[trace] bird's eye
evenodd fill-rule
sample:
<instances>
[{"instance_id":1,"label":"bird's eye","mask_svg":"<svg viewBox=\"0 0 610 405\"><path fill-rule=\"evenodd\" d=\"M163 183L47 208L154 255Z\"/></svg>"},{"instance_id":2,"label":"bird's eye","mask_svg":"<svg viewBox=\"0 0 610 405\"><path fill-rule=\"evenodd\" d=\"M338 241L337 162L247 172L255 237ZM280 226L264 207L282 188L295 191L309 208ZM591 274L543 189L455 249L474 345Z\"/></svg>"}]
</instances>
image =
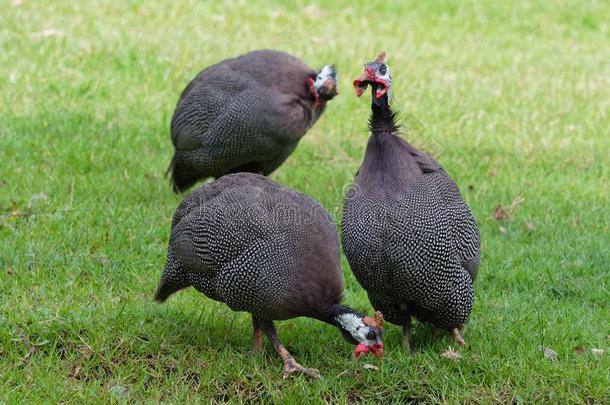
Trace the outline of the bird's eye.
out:
<instances>
[{"instance_id":1,"label":"bird's eye","mask_svg":"<svg viewBox=\"0 0 610 405\"><path fill-rule=\"evenodd\" d=\"M381 64L378 69L380 74L382 75L382 76L386 74L387 70L387 68L385 64Z\"/></svg>"}]
</instances>

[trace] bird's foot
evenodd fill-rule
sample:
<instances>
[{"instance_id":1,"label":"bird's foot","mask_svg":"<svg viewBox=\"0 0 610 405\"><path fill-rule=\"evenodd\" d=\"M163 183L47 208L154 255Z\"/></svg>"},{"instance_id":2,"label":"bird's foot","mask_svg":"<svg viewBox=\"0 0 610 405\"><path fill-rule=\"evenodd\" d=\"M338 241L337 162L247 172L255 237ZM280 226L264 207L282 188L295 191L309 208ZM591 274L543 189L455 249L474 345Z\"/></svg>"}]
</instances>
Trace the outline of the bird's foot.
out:
<instances>
[{"instance_id":1,"label":"bird's foot","mask_svg":"<svg viewBox=\"0 0 610 405\"><path fill-rule=\"evenodd\" d=\"M465 346L465 341L461 335L460 330L457 328L453 328L451 331L453 337L456 343L462 346Z\"/></svg>"},{"instance_id":2,"label":"bird's foot","mask_svg":"<svg viewBox=\"0 0 610 405\"><path fill-rule=\"evenodd\" d=\"M316 369L310 368L306 368L297 363L293 358L287 358L284 363L284 370L282 375L284 379L288 378L292 374L297 373L301 373L306 375L309 377L316 379L320 377L320 373Z\"/></svg>"}]
</instances>

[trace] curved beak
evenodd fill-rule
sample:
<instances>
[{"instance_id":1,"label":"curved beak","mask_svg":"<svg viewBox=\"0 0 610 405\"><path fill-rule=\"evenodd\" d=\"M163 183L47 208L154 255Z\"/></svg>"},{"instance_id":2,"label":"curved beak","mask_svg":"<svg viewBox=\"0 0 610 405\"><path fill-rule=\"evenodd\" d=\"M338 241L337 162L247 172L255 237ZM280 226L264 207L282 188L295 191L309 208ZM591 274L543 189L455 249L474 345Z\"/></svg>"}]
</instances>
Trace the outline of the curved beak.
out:
<instances>
[{"instance_id":1,"label":"curved beak","mask_svg":"<svg viewBox=\"0 0 610 405\"><path fill-rule=\"evenodd\" d=\"M326 94L333 97L339 94L337 90L337 82L330 79L328 79L324 81L323 86L325 90L325 94Z\"/></svg>"}]
</instances>

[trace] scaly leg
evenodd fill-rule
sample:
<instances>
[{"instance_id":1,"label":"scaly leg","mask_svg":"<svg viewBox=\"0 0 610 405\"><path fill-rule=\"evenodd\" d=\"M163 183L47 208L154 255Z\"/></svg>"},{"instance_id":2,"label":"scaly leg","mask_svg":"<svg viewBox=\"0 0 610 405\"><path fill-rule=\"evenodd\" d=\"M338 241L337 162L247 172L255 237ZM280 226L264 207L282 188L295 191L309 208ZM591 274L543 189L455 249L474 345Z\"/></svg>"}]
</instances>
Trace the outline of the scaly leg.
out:
<instances>
[{"instance_id":1,"label":"scaly leg","mask_svg":"<svg viewBox=\"0 0 610 405\"><path fill-rule=\"evenodd\" d=\"M286 379L291 374L298 372L302 373L313 378L319 378L320 374L317 370L310 368L306 368L297 363L291 355L282 344L277 334L277 332L272 321L261 321L260 326L284 362L283 378Z\"/></svg>"},{"instance_id":2,"label":"scaly leg","mask_svg":"<svg viewBox=\"0 0 610 405\"><path fill-rule=\"evenodd\" d=\"M252 318L253 324L254 333L253 335L254 339L253 340L253 349L252 347L253 352L257 353L261 353L263 350L263 330L262 330L260 325L260 321L254 318L254 317Z\"/></svg>"},{"instance_id":3,"label":"scaly leg","mask_svg":"<svg viewBox=\"0 0 610 405\"><path fill-rule=\"evenodd\" d=\"M412 341L410 333L411 320L411 316L405 314L403 318L403 337L402 341L403 347L408 353L412 353Z\"/></svg>"},{"instance_id":4,"label":"scaly leg","mask_svg":"<svg viewBox=\"0 0 610 405\"><path fill-rule=\"evenodd\" d=\"M462 346L466 345L465 344L465 342L462 336L461 337L460 329L456 327L451 330L452 335L456 343Z\"/></svg>"}]
</instances>

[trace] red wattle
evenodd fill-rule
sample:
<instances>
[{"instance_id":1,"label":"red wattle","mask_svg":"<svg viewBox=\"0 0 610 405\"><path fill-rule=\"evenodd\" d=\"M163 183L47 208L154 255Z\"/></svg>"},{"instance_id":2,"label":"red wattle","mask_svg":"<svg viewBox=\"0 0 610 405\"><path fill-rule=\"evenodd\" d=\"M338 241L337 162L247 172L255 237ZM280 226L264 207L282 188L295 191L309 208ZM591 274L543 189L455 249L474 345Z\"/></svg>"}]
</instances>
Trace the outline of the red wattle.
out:
<instances>
[{"instance_id":1,"label":"red wattle","mask_svg":"<svg viewBox=\"0 0 610 405\"><path fill-rule=\"evenodd\" d=\"M383 343L375 343L371 348L371 350L375 356L376 357L380 359L383 357L384 351L384 347Z\"/></svg>"},{"instance_id":2,"label":"red wattle","mask_svg":"<svg viewBox=\"0 0 610 405\"><path fill-rule=\"evenodd\" d=\"M360 97L364 92L366 88L366 86L363 88L360 87L361 80L357 79L353 81L353 86L355 89L357 96Z\"/></svg>"},{"instance_id":3,"label":"red wattle","mask_svg":"<svg viewBox=\"0 0 610 405\"><path fill-rule=\"evenodd\" d=\"M357 359L358 358L364 353L366 353L370 351L370 347L369 347L364 343L359 343L354 350L354 355Z\"/></svg>"}]
</instances>

